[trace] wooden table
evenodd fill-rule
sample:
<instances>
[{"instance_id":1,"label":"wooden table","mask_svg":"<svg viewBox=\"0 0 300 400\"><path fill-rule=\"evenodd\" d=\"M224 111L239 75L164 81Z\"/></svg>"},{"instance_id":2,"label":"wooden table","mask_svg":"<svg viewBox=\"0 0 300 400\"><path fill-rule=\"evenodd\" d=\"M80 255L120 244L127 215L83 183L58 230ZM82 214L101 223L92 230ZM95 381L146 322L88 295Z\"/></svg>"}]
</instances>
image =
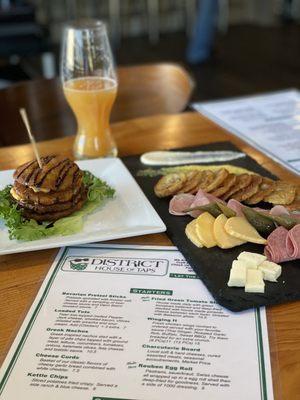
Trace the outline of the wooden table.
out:
<instances>
[{"instance_id":1,"label":"wooden table","mask_svg":"<svg viewBox=\"0 0 300 400\"><path fill-rule=\"evenodd\" d=\"M194 113L185 113L174 115L164 115L137 119L113 124L112 130L117 142L120 156L136 154L151 150L166 149L177 147L201 144L225 140L229 140L236 144L242 151L246 152L263 166L284 179L299 183L299 178L274 162L267 157L198 114ZM3 360L22 320L31 304L58 250L53 249L0 257L0 302L1 306L0 319L0 356ZM273 377L276 399L287 400L295 400L300 398L300 302L294 302L284 305L269 307L267 311L271 349L271 354ZM0 170L14 168L33 157L32 148L28 145L23 145L12 147L0 148ZM58 153L70 156L73 140L72 136L46 142L40 142L39 147L42 155ZM165 233L145 236L121 240L117 242L162 245L172 245Z\"/></svg>"}]
</instances>

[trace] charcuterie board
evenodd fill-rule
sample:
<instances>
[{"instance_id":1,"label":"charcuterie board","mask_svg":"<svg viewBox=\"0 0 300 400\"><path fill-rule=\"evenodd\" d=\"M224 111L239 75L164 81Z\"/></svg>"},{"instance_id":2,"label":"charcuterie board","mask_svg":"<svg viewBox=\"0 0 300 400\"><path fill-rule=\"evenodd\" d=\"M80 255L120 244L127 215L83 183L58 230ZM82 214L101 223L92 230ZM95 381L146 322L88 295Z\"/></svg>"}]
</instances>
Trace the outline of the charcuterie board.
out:
<instances>
[{"instance_id":1,"label":"charcuterie board","mask_svg":"<svg viewBox=\"0 0 300 400\"><path fill-rule=\"evenodd\" d=\"M164 222L167 228L167 233L173 243L177 246L198 276L202 280L217 302L221 305L233 311L241 311L254 307L278 304L300 299L300 260L289 261L282 264L282 273L277 282L266 282L265 293L246 293L243 288L228 287L227 283L232 262L243 251L263 253L263 245L248 243L226 250L218 247L206 248L198 248L185 236L185 226L193 219L189 216L177 217L169 213L169 198L157 198L154 192L154 186L159 177L139 176L138 172L146 168L140 161L140 156L130 156L122 159ZM254 160L248 156L227 162L227 164L245 168L268 178L277 179L271 173L263 168ZM190 148L179 149L175 150L193 151L200 150L218 151L222 150L239 151L231 142L219 142ZM224 163L213 162L215 165Z\"/></svg>"}]
</instances>

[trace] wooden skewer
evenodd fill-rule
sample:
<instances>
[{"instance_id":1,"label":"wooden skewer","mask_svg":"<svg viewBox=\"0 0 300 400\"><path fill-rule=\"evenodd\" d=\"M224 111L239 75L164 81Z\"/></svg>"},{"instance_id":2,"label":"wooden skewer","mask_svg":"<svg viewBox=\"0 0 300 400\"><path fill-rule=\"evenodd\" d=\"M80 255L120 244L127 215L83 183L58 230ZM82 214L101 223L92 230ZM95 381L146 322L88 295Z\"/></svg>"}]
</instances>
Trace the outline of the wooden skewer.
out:
<instances>
[{"instance_id":1,"label":"wooden skewer","mask_svg":"<svg viewBox=\"0 0 300 400\"><path fill-rule=\"evenodd\" d=\"M26 111L23 107L19 111L20 113L25 126L31 143L32 144L35 155L36 158L40 169L42 169L42 165L40 157L38 151L35 139L31 131L31 129Z\"/></svg>"}]
</instances>

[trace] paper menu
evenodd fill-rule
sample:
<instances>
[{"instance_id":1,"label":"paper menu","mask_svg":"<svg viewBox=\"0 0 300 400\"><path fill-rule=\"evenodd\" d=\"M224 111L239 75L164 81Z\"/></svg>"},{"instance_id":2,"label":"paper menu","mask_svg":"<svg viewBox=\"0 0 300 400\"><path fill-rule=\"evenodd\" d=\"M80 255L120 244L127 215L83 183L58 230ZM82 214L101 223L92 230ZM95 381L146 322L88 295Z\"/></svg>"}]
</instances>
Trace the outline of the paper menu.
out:
<instances>
[{"instance_id":1,"label":"paper menu","mask_svg":"<svg viewBox=\"0 0 300 400\"><path fill-rule=\"evenodd\" d=\"M223 400L239 398L248 399L273 399L265 309L233 313L218 306L179 252L174 248L92 245L80 247L71 247L61 250L50 270L16 338L1 370L0 398L4 400L21 398L59 400L69 398L80 400L120 399L135 400L185 399L190 400L206 399Z\"/></svg>"},{"instance_id":2,"label":"paper menu","mask_svg":"<svg viewBox=\"0 0 300 400\"><path fill-rule=\"evenodd\" d=\"M203 114L232 133L238 136L263 152L295 173L300 174L300 92L296 90L287 90L261 95L201 103L194 103L193 106L197 111Z\"/></svg>"}]
</instances>

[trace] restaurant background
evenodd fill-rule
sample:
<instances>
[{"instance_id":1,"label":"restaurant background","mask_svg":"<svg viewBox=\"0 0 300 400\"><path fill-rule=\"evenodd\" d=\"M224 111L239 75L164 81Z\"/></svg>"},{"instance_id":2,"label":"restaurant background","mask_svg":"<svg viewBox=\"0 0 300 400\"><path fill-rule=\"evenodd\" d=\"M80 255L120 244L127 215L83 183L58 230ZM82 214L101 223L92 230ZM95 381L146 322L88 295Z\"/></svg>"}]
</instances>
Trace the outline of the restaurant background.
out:
<instances>
[{"instance_id":1,"label":"restaurant background","mask_svg":"<svg viewBox=\"0 0 300 400\"><path fill-rule=\"evenodd\" d=\"M193 30L196 14L197 0L57 0L50 1L42 0L23 1L17 0L0 0L0 78L2 87L16 81L38 78L44 75L49 77L58 72L59 45L61 37L62 26L66 21L78 18L99 18L105 20L108 24L117 64L125 65L164 61L172 61L185 64L198 83L193 97L198 100L240 95L295 86L299 84L300 57L299 53L300 31L299 23L300 15L300 0L287 1L281 0L220 0L217 22L217 33L214 41L212 57L203 65L188 67L186 59L186 49Z\"/></svg>"},{"instance_id":2,"label":"restaurant background","mask_svg":"<svg viewBox=\"0 0 300 400\"><path fill-rule=\"evenodd\" d=\"M0 87L4 88L20 81L54 77L59 75L59 59L62 28L66 21L82 18L95 18L104 20L107 24L117 66L165 62L179 63L187 69L195 83L192 100L206 100L257 93L299 86L300 80L299 70L300 66L300 0L138 0L33 0L29 1L13 0L0 0ZM191 62L191 58L188 54L188 48L195 35L195 28L199 13L205 22L204 34L209 30L211 36L207 40L208 55L201 60ZM206 7L206 12L198 13L199 7ZM200 36L205 37L202 30Z\"/></svg>"}]
</instances>

